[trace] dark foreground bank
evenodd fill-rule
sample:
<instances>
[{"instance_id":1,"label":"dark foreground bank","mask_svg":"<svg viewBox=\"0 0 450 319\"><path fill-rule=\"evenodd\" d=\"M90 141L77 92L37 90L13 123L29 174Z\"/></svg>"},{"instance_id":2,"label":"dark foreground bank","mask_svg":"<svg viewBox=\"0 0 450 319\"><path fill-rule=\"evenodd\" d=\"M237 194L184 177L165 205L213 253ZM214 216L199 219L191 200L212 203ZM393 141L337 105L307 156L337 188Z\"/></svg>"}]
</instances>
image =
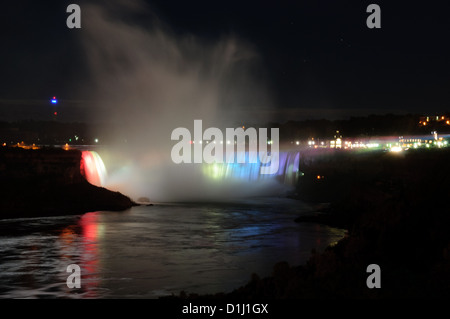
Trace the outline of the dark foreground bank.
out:
<instances>
[{"instance_id":1,"label":"dark foreground bank","mask_svg":"<svg viewBox=\"0 0 450 319\"><path fill-rule=\"evenodd\" d=\"M80 171L81 152L76 150L49 149L27 150L20 148L5 148L0 148L0 218L11 218L52 216L74 214L81 214L87 212L101 210L123 210L135 205L128 197L120 193L110 191L104 188L92 185L85 180Z\"/></svg>"},{"instance_id":2,"label":"dark foreground bank","mask_svg":"<svg viewBox=\"0 0 450 319\"><path fill-rule=\"evenodd\" d=\"M316 156L304 156L300 168L304 173L297 190L297 196L302 200L331 202L326 210L307 217L298 218L295 222L315 222L348 229L348 236L322 253L313 252L307 264L299 266L291 266L284 262L275 264L272 277L262 278L253 273L250 283L227 294L221 293L205 296L182 292L177 298L273 299L318 298L450 298L450 202L450 150L413 150L398 154L380 152L353 154L341 152ZM366 270L370 264L377 264L381 270L381 288L369 288L366 281L372 273Z\"/></svg>"}]
</instances>

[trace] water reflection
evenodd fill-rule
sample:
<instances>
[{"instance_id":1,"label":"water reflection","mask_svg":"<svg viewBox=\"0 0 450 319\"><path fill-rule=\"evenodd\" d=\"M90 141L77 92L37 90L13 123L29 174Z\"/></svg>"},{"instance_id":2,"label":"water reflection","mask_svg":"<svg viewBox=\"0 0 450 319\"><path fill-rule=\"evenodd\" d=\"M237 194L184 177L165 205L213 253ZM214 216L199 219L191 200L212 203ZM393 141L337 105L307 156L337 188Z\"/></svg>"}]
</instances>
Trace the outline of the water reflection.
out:
<instances>
[{"instance_id":1,"label":"water reflection","mask_svg":"<svg viewBox=\"0 0 450 319\"><path fill-rule=\"evenodd\" d=\"M79 265L81 269L81 280L82 284L80 289L71 289L67 287L66 292L71 293L75 296L79 295L84 298L99 298L98 289L100 281L99 272L99 266L100 258L99 253L100 239L103 232L103 226L100 222L100 212L92 212L82 215L76 225L70 225L62 229L59 234L60 250L60 256L68 265L73 263ZM71 275L68 272L66 276Z\"/></svg>"},{"instance_id":2,"label":"water reflection","mask_svg":"<svg viewBox=\"0 0 450 319\"><path fill-rule=\"evenodd\" d=\"M270 204L253 203L236 205L211 205L179 204L135 207L126 212L94 212L76 216L0 221L0 297L21 298L152 298L185 290L189 292L210 293L229 291L246 283L254 272L262 276L270 275L274 263L284 260L292 264L300 264L306 261L312 249L320 250L343 237L344 231L313 224L296 224L292 220L307 208L296 202L271 201ZM69 275L66 271L68 264L78 264L81 268L81 289L69 289L65 283Z\"/></svg>"}]
</instances>

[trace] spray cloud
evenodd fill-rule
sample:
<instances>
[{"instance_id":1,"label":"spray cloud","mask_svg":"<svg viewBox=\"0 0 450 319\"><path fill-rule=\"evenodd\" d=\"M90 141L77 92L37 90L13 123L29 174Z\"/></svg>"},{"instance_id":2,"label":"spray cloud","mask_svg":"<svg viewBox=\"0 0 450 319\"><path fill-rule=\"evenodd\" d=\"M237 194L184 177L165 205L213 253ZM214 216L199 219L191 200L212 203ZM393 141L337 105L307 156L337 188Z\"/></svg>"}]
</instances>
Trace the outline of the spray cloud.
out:
<instances>
[{"instance_id":1,"label":"spray cloud","mask_svg":"<svg viewBox=\"0 0 450 319\"><path fill-rule=\"evenodd\" d=\"M260 191L260 187L247 181L243 187L237 188L235 183L217 183L213 186L202 177L202 169L197 165L175 165L170 158L172 145L171 132L178 127L192 128L194 120L201 119L205 125L213 127L234 127L264 121L257 109L270 107L268 91L263 82L261 60L253 47L235 36L223 36L219 39L207 39L188 34L177 34L155 16L147 5L139 1L121 1L113 3L89 4L83 5L83 27L81 35L92 79L89 89L97 107L91 111L97 122L113 123L115 130L101 133L114 143L99 152L105 162L109 174L106 187L120 191L134 198L145 196L155 200L180 200L225 197L237 195L252 195ZM141 24L134 21L146 21Z\"/></svg>"}]
</instances>

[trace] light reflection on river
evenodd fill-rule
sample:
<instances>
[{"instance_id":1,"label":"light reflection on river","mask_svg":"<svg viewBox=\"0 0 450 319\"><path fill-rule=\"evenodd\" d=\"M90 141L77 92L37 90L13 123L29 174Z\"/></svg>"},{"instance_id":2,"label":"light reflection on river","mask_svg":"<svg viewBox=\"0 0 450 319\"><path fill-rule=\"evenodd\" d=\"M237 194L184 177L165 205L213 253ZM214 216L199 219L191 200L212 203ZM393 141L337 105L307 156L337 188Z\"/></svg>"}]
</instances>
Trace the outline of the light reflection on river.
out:
<instances>
[{"instance_id":1,"label":"light reflection on river","mask_svg":"<svg viewBox=\"0 0 450 319\"><path fill-rule=\"evenodd\" d=\"M238 204L171 204L134 207L126 212L94 212L76 216L7 220L0 220L0 297L5 298L155 298L173 293L178 294L181 290L198 293L228 292L248 282L253 272L263 276L270 275L274 263L284 260L293 265L304 264L310 254L311 249L322 250L329 244L343 237L345 231L311 223L297 224L293 219L311 208L298 201L284 199L246 200ZM70 263L81 266L81 289L69 289L65 283L69 274L65 270Z\"/></svg>"}]
</instances>

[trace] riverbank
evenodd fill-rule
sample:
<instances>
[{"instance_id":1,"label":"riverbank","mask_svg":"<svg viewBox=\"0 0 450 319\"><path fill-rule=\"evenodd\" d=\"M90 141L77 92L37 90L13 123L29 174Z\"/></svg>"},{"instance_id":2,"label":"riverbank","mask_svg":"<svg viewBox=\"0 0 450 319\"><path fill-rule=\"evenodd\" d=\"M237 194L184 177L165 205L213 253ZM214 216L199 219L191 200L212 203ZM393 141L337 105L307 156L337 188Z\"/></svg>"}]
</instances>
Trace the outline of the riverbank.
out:
<instances>
[{"instance_id":1,"label":"riverbank","mask_svg":"<svg viewBox=\"0 0 450 319\"><path fill-rule=\"evenodd\" d=\"M92 211L103 210L124 210L136 204L129 198L123 194L92 185L85 180L80 171L81 152L76 150L49 149L33 150L27 150L19 148L0 148L0 219L13 218L51 216L81 214Z\"/></svg>"},{"instance_id":2,"label":"riverbank","mask_svg":"<svg viewBox=\"0 0 450 319\"><path fill-rule=\"evenodd\" d=\"M304 175L298 186L296 198L313 202L330 202L330 207L320 213L305 217L297 218L295 222L312 222L347 228L349 234L334 246L328 248L322 253L313 252L306 265L292 266L282 262L275 264L272 277L262 278L253 273L249 283L227 294L221 293L205 296L183 293L178 297L185 298L265 299L332 298L431 298L444 299L450 297L450 214L448 199L450 194L450 150L417 151L411 150L400 154L381 152L355 154L343 153L323 154L314 158L304 157L300 167ZM368 277L367 268L370 264L379 264L381 271L381 289L368 289L366 282Z\"/></svg>"}]
</instances>

